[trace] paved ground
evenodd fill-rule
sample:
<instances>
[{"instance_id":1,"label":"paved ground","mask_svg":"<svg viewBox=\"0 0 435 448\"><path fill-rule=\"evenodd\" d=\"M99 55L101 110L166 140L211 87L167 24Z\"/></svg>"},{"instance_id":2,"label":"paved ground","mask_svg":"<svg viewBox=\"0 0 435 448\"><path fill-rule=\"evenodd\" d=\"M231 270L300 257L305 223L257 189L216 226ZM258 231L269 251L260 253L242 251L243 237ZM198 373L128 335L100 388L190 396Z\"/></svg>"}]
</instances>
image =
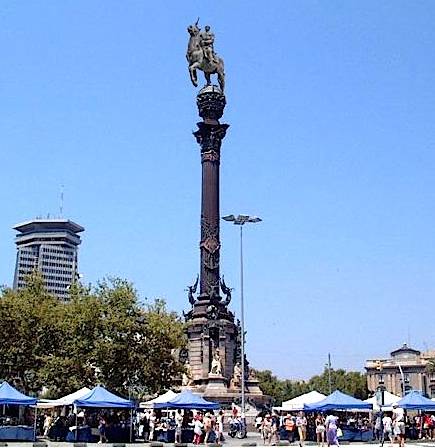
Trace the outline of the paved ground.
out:
<instances>
[{"instance_id":1,"label":"paved ground","mask_svg":"<svg viewBox=\"0 0 435 448\"><path fill-rule=\"evenodd\" d=\"M227 436L224 447L239 448L237 447L245 448L245 447L255 443L260 447L264 446L261 439L257 433L248 433L248 437L244 440L232 439ZM413 441L406 444L406 447L423 448L435 448L435 442L423 441ZM52 442L41 439L39 441L47 443L48 447L58 448L65 447L74 448L74 443L58 442ZM7 442L8 447L17 448L33 448L33 443L29 442ZM367 448L372 447L378 447L378 443L351 442L353 443L342 443L343 446L361 447L364 446ZM138 442L138 443L126 444L126 447L137 448L147 448L151 446L142 442ZM112 447L115 445L110 443L101 445L93 443L90 443L85 446L92 448ZM174 448L174 444L170 443L163 445L164 448ZM306 447L313 447L316 445L312 442L307 442ZM289 446L288 442L281 442L279 446ZM290 446L295 448L299 448L297 441ZM385 444L383 448L390 448L390 444ZM206 448L206 445L200 445L201 448ZM195 445L189 444L189 448L191 448ZM396 443L393 448L399 448Z\"/></svg>"}]
</instances>

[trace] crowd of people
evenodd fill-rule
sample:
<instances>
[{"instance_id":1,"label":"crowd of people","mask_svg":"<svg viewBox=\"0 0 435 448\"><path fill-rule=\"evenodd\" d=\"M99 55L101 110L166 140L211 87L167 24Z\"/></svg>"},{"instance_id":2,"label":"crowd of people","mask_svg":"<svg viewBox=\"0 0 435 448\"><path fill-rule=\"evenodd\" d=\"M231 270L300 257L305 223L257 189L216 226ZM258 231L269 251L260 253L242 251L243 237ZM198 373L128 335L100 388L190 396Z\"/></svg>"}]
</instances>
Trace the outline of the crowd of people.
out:
<instances>
[{"instance_id":1,"label":"crowd of people","mask_svg":"<svg viewBox=\"0 0 435 448\"><path fill-rule=\"evenodd\" d=\"M338 425L339 418L333 414L330 414L325 417L323 414L312 415L306 416L302 410L295 415L290 413L280 416L277 414L267 414L263 417L259 415L256 420L256 426L260 433L265 445L277 445L281 440L286 440L291 444L297 440L300 447L304 447L306 439L316 440L318 445L323 447L326 443L329 446L339 446L338 436L342 433Z\"/></svg>"},{"instance_id":2,"label":"crowd of people","mask_svg":"<svg viewBox=\"0 0 435 448\"><path fill-rule=\"evenodd\" d=\"M260 433L265 445L277 445L283 441L303 447L306 440L315 441L319 447L339 446L344 431L353 431L368 434L382 446L387 442L391 447L396 441L400 448L404 446L406 438L417 439L435 440L435 415L420 413L408 415L401 408L394 406L392 411L375 413L371 419L368 414L338 413L310 413L298 412L281 415L263 412L255 419L255 426ZM146 442L157 441L183 443L192 441L195 445L211 443L224 443L224 428L229 431L233 427L240 428L244 423L236 411L226 415L223 411L191 411L187 410L163 411L146 410L137 413L132 423L134 437ZM99 444L114 440L114 434L124 431L124 439L128 434L130 427L130 413L126 411L81 411L76 415L72 411L64 416L54 412L41 413L38 419L38 434L54 440L65 440L68 432L85 427L94 428L98 433Z\"/></svg>"},{"instance_id":3,"label":"crowd of people","mask_svg":"<svg viewBox=\"0 0 435 448\"><path fill-rule=\"evenodd\" d=\"M405 415L404 410L394 405L392 412L380 412L375 416L374 429L374 438L383 446L385 441L389 441L391 446L396 439L399 443L399 446L404 446L406 438L415 439L435 440L435 415L420 413L413 416Z\"/></svg>"},{"instance_id":4,"label":"crowd of people","mask_svg":"<svg viewBox=\"0 0 435 448\"><path fill-rule=\"evenodd\" d=\"M420 413L409 416L401 409L396 404L390 412L381 412L374 414L372 419L367 416L350 413L336 413L318 414L301 412L282 415L275 413L267 413L256 418L256 428L260 433L265 445L276 445L280 442L287 441L291 444L296 443L301 447L305 445L306 440L315 441L319 447L328 446L340 446L339 440L347 435L353 434L366 435L365 440L376 440L382 448L386 442L392 446L396 441L399 447L403 447L406 439L418 439L435 440L435 415Z\"/></svg>"},{"instance_id":5,"label":"crowd of people","mask_svg":"<svg viewBox=\"0 0 435 448\"><path fill-rule=\"evenodd\" d=\"M215 414L213 411L201 412L195 412L184 410L177 410L158 414L154 411L146 411L139 413L137 418L138 426L137 430L139 438L143 438L144 442L153 441L159 441L168 442L170 438L170 432L174 433L175 443L180 443L192 440L195 445L212 442L220 443L224 441L224 412L221 410Z\"/></svg>"},{"instance_id":6,"label":"crowd of people","mask_svg":"<svg viewBox=\"0 0 435 448\"><path fill-rule=\"evenodd\" d=\"M37 425L37 434L54 441L65 441L69 432L73 433L88 428L91 438L92 428L96 429L98 432L99 443L104 443L108 441L108 434L113 441L117 441L116 439L128 437L130 425L130 415L128 412L116 410L104 411L81 411L77 414L73 413L72 409L67 415L63 415L59 412L55 411L48 411L38 416Z\"/></svg>"}]
</instances>

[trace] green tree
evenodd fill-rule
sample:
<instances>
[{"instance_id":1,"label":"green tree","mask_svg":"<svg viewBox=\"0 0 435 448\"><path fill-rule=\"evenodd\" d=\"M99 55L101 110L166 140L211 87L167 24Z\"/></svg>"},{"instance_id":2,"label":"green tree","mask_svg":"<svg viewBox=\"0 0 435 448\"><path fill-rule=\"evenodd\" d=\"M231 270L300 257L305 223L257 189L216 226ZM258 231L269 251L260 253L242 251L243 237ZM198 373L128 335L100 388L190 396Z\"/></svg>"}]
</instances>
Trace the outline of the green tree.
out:
<instances>
[{"instance_id":1,"label":"green tree","mask_svg":"<svg viewBox=\"0 0 435 448\"><path fill-rule=\"evenodd\" d=\"M281 404L282 400L283 392L283 387L282 382L276 376L272 374L272 371L268 370L256 370L255 372L261 389L263 393L271 397L273 405L277 405Z\"/></svg>"},{"instance_id":2,"label":"green tree","mask_svg":"<svg viewBox=\"0 0 435 448\"><path fill-rule=\"evenodd\" d=\"M35 393L41 388L42 384L39 372L43 364L45 355L56 351L60 336L57 318L60 304L58 300L46 293L42 278L36 274L29 277L28 286L18 292L6 289L2 291L0 298L0 378L4 379L28 393Z\"/></svg>"},{"instance_id":3,"label":"green tree","mask_svg":"<svg viewBox=\"0 0 435 448\"><path fill-rule=\"evenodd\" d=\"M260 371L256 371L257 377L260 383L260 386L264 393L272 397L273 405L279 405L284 401L288 400L313 390L315 390L326 395L329 395L329 376L328 371L326 368L321 375L315 375L307 381L279 380L270 370ZM347 372L342 369L335 370L331 369L331 378L332 392L336 389L360 399L366 399L368 395L367 382L366 375L359 372Z\"/></svg>"},{"instance_id":4,"label":"green tree","mask_svg":"<svg viewBox=\"0 0 435 448\"><path fill-rule=\"evenodd\" d=\"M31 276L26 287L20 291L2 290L0 297L0 377L28 392L38 392L43 385L48 388L48 396L57 396L71 392L82 386L92 386L99 383L123 395L135 395L140 392L154 393L171 386L183 368L173 354L185 345L183 324L177 315L166 310L165 302L160 299L142 306L133 286L125 280L115 279L101 282L94 288L74 285L71 291L71 300L64 303L46 293L41 277Z\"/></svg>"}]
</instances>

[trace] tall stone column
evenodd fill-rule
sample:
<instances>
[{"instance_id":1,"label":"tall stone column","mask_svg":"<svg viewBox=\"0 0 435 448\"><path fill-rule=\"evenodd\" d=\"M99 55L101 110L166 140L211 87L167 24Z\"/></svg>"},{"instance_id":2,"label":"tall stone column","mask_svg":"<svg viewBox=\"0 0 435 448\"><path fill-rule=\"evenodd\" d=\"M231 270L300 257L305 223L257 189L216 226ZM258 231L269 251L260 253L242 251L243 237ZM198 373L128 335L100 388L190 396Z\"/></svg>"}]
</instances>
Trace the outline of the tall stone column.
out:
<instances>
[{"instance_id":1,"label":"tall stone column","mask_svg":"<svg viewBox=\"0 0 435 448\"><path fill-rule=\"evenodd\" d=\"M193 133L201 149L202 177L201 220L200 265L200 287L198 299L194 307L194 314L203 313L205 306L220 300L220 222L219 191L220 151L223 138L229 125L218 123L222 116L226 102L224 95L218 87L210 85L203 88L197 96L197 103L199 114L204 121L197 123L198 130Z\"/></svg>"}]
</instances>

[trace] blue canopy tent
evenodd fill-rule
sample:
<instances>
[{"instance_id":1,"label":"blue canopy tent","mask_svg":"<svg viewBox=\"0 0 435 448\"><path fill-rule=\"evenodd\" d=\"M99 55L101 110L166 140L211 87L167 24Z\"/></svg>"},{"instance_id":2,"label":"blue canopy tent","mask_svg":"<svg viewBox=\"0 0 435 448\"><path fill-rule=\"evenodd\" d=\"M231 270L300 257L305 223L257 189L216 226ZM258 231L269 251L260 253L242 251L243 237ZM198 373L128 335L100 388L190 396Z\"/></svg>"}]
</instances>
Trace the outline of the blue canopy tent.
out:
<instances>
[{"instance_id":1,"label":"blue canopy tent","mask_svg":"<svg viewBox=\"0 0 435 448\"><path fill-rule=\"evenodd\" d=\"M130 409L130 442L132 442L133 409L135 405L133 401L122 398L110 392L103 387L99 385L92 389L89 393L74 401L75 406L83 408L115 408ZM78 435L76 430L76 440Z\"/></svg>"},{"instance_id":2,"label":"blue canopy tent","mask_svg":"<svg viewBox=\"0 0 435 448\"><path fill-rule=\"evenodd\" d=\"M0 405L6 405L27 406L36 405L37 399L35 398L26 396L11 386L8 382L4 381L0 386ZM36 407L35 409L35 424L33 428L26 426L4 426L0 427L0 440L36 440Z\"/></svg>"},{"instance_id":3,"label":"blue canopy tent","mask_svg":"<svg viewBox=\"0 0 435 448\"><path fill-rule=\"evenodd\" d=\"M404 409L413 410L424 410L431 411L435 410L435 402L425 397L418 391L413 390L406 394L402 399L397 402L397 406Z\"/></svg>"},{"instance_id":4,"label":"blue canopy tent","mask_svg":"<svg viewBox=\"0 0 435 448\"><path fill-rule=\"evenodd\" d=\"M92 389L89 393L78 399L73 402L78 407L110 408L127 408L131 409L135 407L134 402L120 397L110 392L103 387L98 385Z\"/></svg>"},{"instance_id":5,"label":"blue canopy tent","mask_svg":"<svg viewBox=\"0 0 435 448\"><path fill-rule=\"evenodd\" d=\"M304 409L308 411L318 411L341 410L369 410L373 408L372 404L360 400L337 390L331 394L324 399L316 403L309 405L305 405Z\"/></svg>"},{"instance_id":6,"label":"blue canopy tent","mask_svg":"<svg viewBox=\"0 0 435 448\"><path fill-rule=\"evenodd\" d=\"M217 409L220 407L219 403L211 402L206 400L199 395L195 394L189 390L185 390L172 399L167 402L157 404L156 407L158 409L166 408L175 409L199 409L210 410Z\"/></svg>"}]
</instances>

